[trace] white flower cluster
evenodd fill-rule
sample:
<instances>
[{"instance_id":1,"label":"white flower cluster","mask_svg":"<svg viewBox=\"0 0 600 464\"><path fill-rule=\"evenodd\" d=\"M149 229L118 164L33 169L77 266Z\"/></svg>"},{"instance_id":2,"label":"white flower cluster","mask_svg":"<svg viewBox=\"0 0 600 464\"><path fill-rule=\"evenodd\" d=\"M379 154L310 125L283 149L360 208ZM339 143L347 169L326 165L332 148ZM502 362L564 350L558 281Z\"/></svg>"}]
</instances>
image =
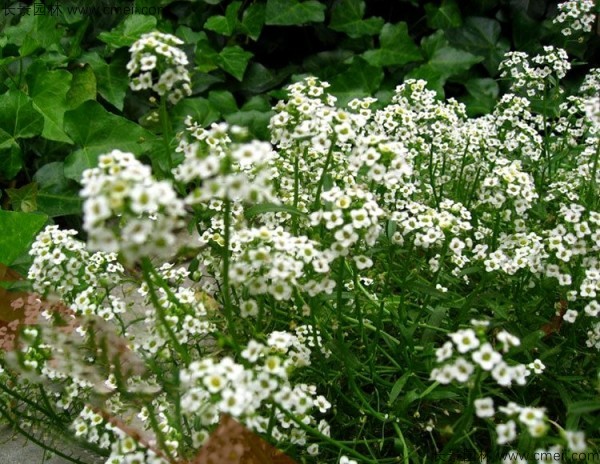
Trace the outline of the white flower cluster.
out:
<instances>
[{"instance_id":1,"label":"white flower cluster","mask_svg":"<svg viewBox=\"0 0 600 464\"><path fill-rule=\"evenodd\" d=\"M538 197L533 179L531 175L523 171L521 162L517 160L510 162L505 159L498 159L497 165L489 175L483 180L479 194L479 204L490 204L494 209L502 209L507 201L511 202L514 209L518 216L524 216Z\"/></svg>"},{"instance_id":2,"label":"white flower cluster","mask_svg":"<svg viewBox=\"0 0 600 464\"><path fill-rule=\"evenodd\" d=\"M123 266L117 262L117 255L113 253L96 252L92 254L87 249L84 243L74 238L77 232L73 230L61 230L55 225L45 228L36 238L29 252L33 258L33 262L28 272L28 277L33 284L34 290L44 296L52 294L60 299L78 314L89 315L95 314L108 320L116 313L124 312L124 303L117 298L107 294L119 282L124 272ZM108 296L108 306L103 304Z\"/></svg>"},{"instance_id":3,"label":"white flower cluster","mask_svg":"<svg viewBox=\"0 0 600 464\"><path fill-rule=\"evenodd\" d=\"M336 97L326 93L327 83L322 83L312 76L288 87L289 97L288 101L280 101L274 108L276 113L270 120L271 142L278 147L278 156L273 164L278 174L274 180L278 195L284 203L293 204L303 212L308 212L311 205L319 202L325 174L329 176L337 182L344 183L348 173L348 160L344 153L349 151L360 130L366 123L370 114L368 107L373 100L355 101L353 106L357 111L340 109L335 106Z\"/></svg>"},{"instance_id":4,"label":"white flower cluster","mask_svg":"<svg viewBox=\"0 0 600 464\"><path fill-rule=\"evenodd\" d=\"M554 78L558 80L563 79L571 67L571 65L565 50L551 46L544 46L544 52L530 59L529 55L524 52L511 52L507 53L499 68L501 71L501 77L511 77L511 90L515 92L524 91L528 97L546 97L552 86L550 78Z\"/></svg>"},{"instance_id":5,"label":"white flower cluster","mask_svg":"<svg viewBox=\"0 0 600 464\"><path fill-rule=\"evenodd\" d=\"M139 441L128 435L123 431L117 427L107 424L107 428L114 432L117 438L111 442L111 454L104 464L167 464L171 461L158 455L155 451L142 445Z\"/></svg>"},{"instance_id":6,"label":"white flower cluster","mask_svg":"<svg viewBox=\"0 0 600 464\"><path fill-rule=\"evenodd\" d=\"M291 299L293 290L297 288L307 291L313 296L321 292L330 293L335 286L334 282L327 278L333 256L319 249L319 244L303 236L295 237L281 228L273 230L263 227L258 229L254 228L239 230L232 238L233 253L229 276L234 286L247 288L250 296L269 294L279 301ZM256 302L248 298L241 306L243 315L256 315L258 310Z\"/></svg>"},{"instance_id":7,"label":"white flower cluster","mask_svg":"<svg viewBox=\"0 0 600 464\"><path fill-rule=\"evenodd\" d=\"M374 195L364 187L357 185L342 189L336 186L321 193L321 198L327 209L316 211L310 214L310 222L313 227L323 223L325 228L333 238L333 242L330 248L330 252L333 257L347 256L351 249L360 250L374 245L382 229L380 223L385 213L379 206Z\"/></svg>"},{"instance_id":8,"label":"white flower cluster","mask_svg":"<svg viewBox=\"0 0 600 464\"><path fill-rule=\"evenodd\" d=\"M183 225L182 218L185 214L183 202L177 196L170 182L166 181L156 181L152 176L150 168L138 161L132 153L126 153L119 150L99 156L99 167L85 170L81 182L84 187L80 193L84 200L84 221L83 226L88 235L88 249L109 252L121 252L126 260L134 261L144 256L165 256L173 253L173 246L175 242L175 230Z\"/></svg>"},{"instance_id":9,"label":"white flower cluster","mask_svg":"<svg viewBox=\"0 0 600 464\"><path fill-rule=\"evenodd\" d=\"M535 275L539 275L543 272L545 263L544 259L549 256L545 249L543 239L533 232L528 233L518 232L519 233L509 234L501 233L498 241L499 245L496 250L490 252L484 260L486 272L493 272L497 270L501 270L508 275L513 275L522 269L527 269Z\"/></svg>"},{"instance_id":10,"label":"white flower cluster","mask_svg":"<svg viewBox=\"0 0 600 464\"><path fill-rule=\"evenodd\" d=\"M180 141L176 151L184 153L184 161L172 171L176 179L187 184L201 181L201 185L193 189L185 200L190 205L203 204L208 205L211 200L222 200L227 198L235 202L254 203L262 202L277 203L278 199L272 193L270 182L270 172L264 168L276 155L269 143L256 141L245 143L238 141L246 136L246 130L236 126L230 126L224 123L214 124L208 129L204 129L188 117L186 121L186 130L179 135Z\"/></svg>"},{"instance_id":11,"label":"white flower cluster","mask_svg":"<svg viewBox=\"0 0 600 464\"><path fill-rule=\"evenodd\" d=\"M188 59L185 53L177 47L184 43L173 35L157 32L151 32L144 35L130 47L131 58L127 66L131 79L130 88L135 91L146 89L151 89L161 96L166 96L171 103L175 104L185 97L191 95L191 78L187 69Z\"/></svg>"},{"instance_id":12,"label":"white flower cluster","mask_svg":"<svg viewBox=\"0 0 600 464\"><path fill-rule=\"evenodd\" d=\"M553 19L553 23L563 27L560 32L567 37L583 33L587 33L591 32L596 18L596 6L594 0L569 0L558 5L559 14Z\"/></svg>"},{"instance_id":13,"label":"white flower cluster","mask_svg":"<svg viewBox=\"0 0 600 464\"><path fill-rule=\"evenodd\" d=\"M448 236L450 236L448 249L451 253L451 262L460 270L470 260L463 252L471 249L474 241L466 234L473 229L471 222L471 213L461 204L445 198L440 204L438 208L432 208L423 203L414 201L406 202L403 210L396 211L391 214L391 218L397 225L398 230L392 236L393 242L401 246L410 243L417 247L424 249L434 249L442 247ZM433 272L438 270L440 255L438 254L430 260L430 265Z\"/></svg>"},{"instance_id":14,"label":"white flower cluster","mask_svg":"<svg viewBox=\"0 0 600 464\"><path fill-rule=\"evenodd\" d=\"M440 367L435 367L431 373L431 379L443 384L448 384L454 381L461 383L468 382L477 369L488 372L498 385L505 387L510 387L515 383L519 385L525 385L527 379L531 373L531 368L535 371L543 370L543 364L538 359L531 367L520 363L509 363L504 358L511 348L520 345L520 339L503 330L496 335L496 344L500 344L502 353L495 350L493 345L485 338L484 331L479 329L477 333L472 328L458 330L448 335L452 339L436 350L436 357L438 364L451 359L452 361ZM465 358L466 354L470 359Z\"/></svg>"},{"instance_id":15,"label":"white flower cluster","mask_svg":"<svg viewBox=\"0 0 600 464\"><path fill-rule=\"evenodd\" d=\"M318 421L312 415L315 409L323 414L332 406L323 396L317 395L315 386L305 384L291 385L288 375L295 368L310 364L310 352L305 345L312 336L312 329L304 326L297 329L297 335L286 332L274 332L269 335L266 345L252 339L241 354L245 361L242 365L228 356L217 361L209 358L193 362L180 372L180 379L185 392L181 399L181 408L190 418L190 423L200 425L202 431L217 423L222 412L242 421L246 426L259 433L270 431L270 436L277 441L285 440L294 444L305 445L306 433L283 412L289 412L299 421L307 425L317 426L322 433L329 435L329 425L324 420ZM271 413L276 422L270 426Z\"/></svg>"}]
</instances>

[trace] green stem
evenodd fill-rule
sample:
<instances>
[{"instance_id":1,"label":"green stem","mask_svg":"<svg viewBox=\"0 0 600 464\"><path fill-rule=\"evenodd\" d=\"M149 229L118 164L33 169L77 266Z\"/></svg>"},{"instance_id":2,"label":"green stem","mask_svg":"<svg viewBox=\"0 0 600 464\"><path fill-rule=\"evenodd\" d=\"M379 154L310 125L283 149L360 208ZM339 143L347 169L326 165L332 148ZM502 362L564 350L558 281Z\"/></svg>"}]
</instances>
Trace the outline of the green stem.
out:
<instances>
[{"instance_id":1,"label":"green stem","mask_svg":"<svg viewBox=\"0 0 600 464\"><path fill-rule=\"evenodd\" d=\"M315 429L307 425L280 405L276 404L277 408L288 418L294 422L297 426L306 432L342 450L352 456L358 459L360 463L376 464L380 461L373 460L363 455L351 448L345 445L341 442L337 441Z\"/></svg>"},{"instance_id":2,"label":"green stem","mask_svg":"<svg viewBox=\"0 0 600 464\"><path fill-rule=\"evenodd\" d=\"M160 102L160 119L162 131L162 137L165 150L166 157L169 173L173 167L173 163L171 155L171 151L170 142L172 138L172 128L169 116L167 110L167 101L165 96L162 96Z\"/></svg>"},{"instance_id":3,"label":"green stem","mask_svg":"<svg viewBox=\"0 0 600 464\"><path fill-rule=\"evenodd\" d=\"M176 335L166 319L164 310L160 304L154 288L153 275L155 272L149 259L145 257L142 262L142 268L145 280L147 282L151 301L156 311L159 320L165 329L166 332L172 343L174 348L186 365L190 363L189 354L187 351L179 342Z\"/></svg>"},{"instance_id":4,"label":"green stem","mask_svg":"<svg viewBox=\"0 0 600 464\"><path fill-rule=\"evenodd\" d=\"M299 200L299 161L297 152L294 155L294 188L293 205L294 209L297 209ZM292 231L295 236L298 232L298 217L294 214L292 217Z\"/></svg>"},{"instance_id":5,"label":"green stem","mask_svg":"<svg viewBox=\"0 0 600 464\"><path fill-rule=\"evenodd\" d=\"M333 149L336 142L335 137L332 142L331 146L327 154L326 160L318 182L317 189L315 197L313 204L312 210L315 211L319 209L321 205L321 198L320 198L324 182L325 177L329 169L332 159L333 153Z\"/></svg>"},{"instance_id":6,"label":"green stem","mask_svg":"<svg viewBox=\"0 0 600 464\"><path fill-rule=\"evenodd\" d=\"M229 331L230 331L233 343L235 347L239 352L239 346L238 346L233 315L233 308L231 300L231 292L229 279L230 257L231 227L231 200L228 198L224 198L224 252L223 259L222 282L222 293L223 307Z\"/></svg>"}]
</instances>

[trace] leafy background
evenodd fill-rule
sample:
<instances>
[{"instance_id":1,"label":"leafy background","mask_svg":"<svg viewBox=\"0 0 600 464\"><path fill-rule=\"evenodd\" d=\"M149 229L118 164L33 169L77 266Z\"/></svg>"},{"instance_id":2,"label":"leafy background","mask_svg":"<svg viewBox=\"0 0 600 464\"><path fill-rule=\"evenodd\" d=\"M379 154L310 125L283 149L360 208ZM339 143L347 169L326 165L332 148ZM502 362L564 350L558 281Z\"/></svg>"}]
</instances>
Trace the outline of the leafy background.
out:
<instances>
[{"instance_id":1,"label":"leafy background","mask_svg":"<svg viewBox=\"0 0 600 464\"><path fill-rule=\"evenodd\" d=\"M488 112L502 91L502 82L498 80L498 65L505 51L516 49L535 52L546 42L561 43L581 63L571 75L574 84L598 58L598 37L584 44L562 38L550 20L556 13L556 2L541 0L481 0L428 2L403 0L283 0L223 1L219 0L161 1L142 0L135 3L137 7L162 7L160 14L83 14L70 11L71 6L82 6L81 2L60 2L60 11L35 15L21 3L7 4L10 12L0 17L0 192L1 209L23 212L39 212L66 226L80 228L80 206L78 180L83 170L94 165L99 154L117 148L133 152L154 165L164 165L165 150L159 140L162 132L151 116L158 110L147 94L135 94L128 90L127 64L129 47L141 34L157 29L178 35L184 42L194 71L193 94L170 110L175 130L180 129L187 113L205 125L218 120L248 126L256 137L265 138L272 103L282 96L281 87L310 73L330 82L332 91L343 103L354 97L374 95L383 103L390 99L393 89L406 78L424 78L440 97L455 97L465 103L471 116ZM110 6L132 7L132 2L86 1L87 8Z\"/></svg>"}]
</instances>

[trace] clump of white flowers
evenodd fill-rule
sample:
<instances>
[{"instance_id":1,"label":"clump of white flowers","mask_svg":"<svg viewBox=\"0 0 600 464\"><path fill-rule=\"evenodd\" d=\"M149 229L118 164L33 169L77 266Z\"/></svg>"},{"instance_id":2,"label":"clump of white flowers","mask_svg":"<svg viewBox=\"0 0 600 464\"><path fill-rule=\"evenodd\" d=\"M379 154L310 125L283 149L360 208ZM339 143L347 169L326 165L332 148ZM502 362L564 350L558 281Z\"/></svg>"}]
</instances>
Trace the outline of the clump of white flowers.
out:
<instances>
[{"instance_id":1,"label":"clump of white flowers","mask_svg":"<svg viewBox=\"0 0 600 464\"><path fill-rule=\"evenodd\" d=\"M554 18L553 23L562 27L561 32L564 36L568 37L591 32L596 18L595 9L595 0L571 0L558 4L559 14Z\"/></svg>"},{"instance_id":2,"label":"clump of white flowers","mask_svg":"<svg viewBox=\"0 0 600 464\"><path fill-rule=\"evenodd\" d=\"M284 440L294 444L305 445L307 441L307 433L288 417L287 412L306 425L317 426L322 433L329 435L329 426L325 420L317 420L313 415L316 411L324 414L332 407L325 397L317 394L315 386L302 383L294 385L290 382L289 376L295 368L310 365L310 351L305 344L313 337L314 328L303 326L296 329L296 334L280 331L271 333L265 344L251 339L241 354L244 362L240 363L227 356L219 360L207 358L192 363L180 372L180 380L185 392L181 399L181 409L198 428L196 432L206 435L206 429L219 421L220 414L225 413L239 420L258 433L268 433L276 441Z\"/></svg>"},{"instance_id":3,"label":"clump of white flowers","mask_svg":"<svg viewBox=\"0 0 600 464\"><path fill-rule=\"evenodd\" d=\"M445 363L440 367L435 367L431 373L431 379L443 384L447 384L453 381L460 383L467 383L478 369L492 377L499 386L510 387L515 383L519 385L525 385L531 371L527 365L505 359L511 348L520 345L520 339L505 331L499 331L493 344L488 341L483 327L477 327L477 331L471 328L459 330L448 335L452 339L436 350L436 356L438 363ZM534 371L540 371L541 361L535 364ZM499 345L500 351L496 350Z\"/></svg>"},{"instance_id":4,"label":"clump of white flowers","mask_svg":"<svg viewBox=\"0 0 600 464\"><path fill-rule=\"evenodd\" d=\"M183 98L191 94L191 78L187 69L188 59L185 53L179 48L184 42L173 35L159 32L151 32L144 35L130 47L131 58L127 65L131 79L130 88L135 91L150 89L162 96L166 96L171 103L175 104Z\"/></svg>"},{"instance_id":5,"label":"clump of white flowers","mask_svg":"<svg viewBox=\"0 0 600 464\"><path fill-rule=\"evenodd\" d=\"M504 60L500 63L501 77L511 77L511 90L514 92L524 92L529 97L548 98L549 91L556 85L558 81L564 78L571 67L569 59L566 51L562 49L551 46L544 46L544 52L531 58L524 52L510 52L506 54Z\"/></svg>"},{"instance_id":6,"label":"clump of white flowers","mask_svg":"<svg viewBox=\"0 0 600 464\"><path fill-rule=\"evenodd\" d=\"M172 254L175 241L175 230L183 225L182 218L185 214L183 201L178 198L170 181L157 181L152 176L151 169L137 160L132 153L126 153L119 150L99 156L99 166L83 172L81 195L84 199L84 221L83 226L88 235L88 246L90 250L99 250L107 252L120 252L129 261L134 261L143 256L163 256Z\"/></svg>"}]
</instances>

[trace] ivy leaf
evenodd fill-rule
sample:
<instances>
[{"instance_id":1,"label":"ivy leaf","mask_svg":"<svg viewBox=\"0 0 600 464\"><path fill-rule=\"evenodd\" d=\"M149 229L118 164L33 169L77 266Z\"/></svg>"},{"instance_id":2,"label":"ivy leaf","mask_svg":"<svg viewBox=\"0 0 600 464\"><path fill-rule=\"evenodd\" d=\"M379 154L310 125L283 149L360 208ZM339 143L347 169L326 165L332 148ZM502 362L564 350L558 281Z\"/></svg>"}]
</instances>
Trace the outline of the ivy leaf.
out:
<instances>
[{"instance_id":1,"label":"ivy leaf","mask_svg":"<svg viewBox=\"0 0 600 464\"><path fill-rule=\"evenodd\" d=\"M44 127L44 117L35 109L31 100L26 94L19 90L12 89L0 96L0 128L9 134L15 139L20 138L30 138L41 134Z\"/></svg>"},{"instance_id":2,"label":"ivy leaf","mask_svg":"<svg viewBox=\"0 0 600 464\"><path fill-rule=\"evenodd\" d=\"M501 31L501 27L499 22L494 19L479 17L467 17L462 28L452 29L447 31L447 36L451 44L457 48L465 50L473 54L484 57L483 64L492 76L497 74L499 64L502 60L504 55L510 48L507 39L500 39Z\"/></svg>"},{"instance_id":3,"label":"ivy leaf","mask_svg":"<svg viewBox=\"0 0 600 464\"><path fill-rule=\"evenodd\" d=\"M362 0L338 0L332 8L329 28L333 30L346 33L350 37L355 38L367 35L374 35L379 34L384 24L384 19L377 17L363 19L365 8L365 2Z\"/></svg>"},{"instance_id":4,"label":"ivy leaf","mask_svg":"<svg viewBox=\"0 0 600 464\"><path fill-rule=\"evenodd\" d=\"M68 180L64 175L64 162L54 162L43 165L33 176L34 181L38 184L39 190L37 194L37 209L51 217L80 214L82 206L82 200L79 195L79 189L74 182Z\"/></svg>"},{"instance_id":5,"label":"ivy leaf","mask_svg":"<svg viewBox=\"0 0 600 464\"><path fill-rule=\"evenodd\" d=\"M98 36L99 39L115 48L130 46L144 34L150 32L156 28L157 22L156 17L150 15L134 14L126 17L126 19L109 32L101 32Z\"/></svg>"},{"instance_id":6,"label":"ivy leaf","mask_svg":"<svg viewBox=\"0 0 600 464\"><path fill-rule=\"evenodd\" d=\"M469 95L462 100L467 106L468 115L473 116L490 113L495 106L499 93L499 88L498 84L494 79L488 78L481 78L479 79L471 79L465 83L465 87Z\"/></svg>"},{"instance_id":7,"label":"ivy leaf","mask_svg":"<svg viewBox=\"0 0 600 464\"><path fill-rule=\"evenodd\" d=\"M173 117L174 127L177 130L181 130L185 128L184 120L188 115L192 117L194 121L204 127L218 120L219 114L206 98L199 97L197 98L190 98L184 99L177 104L171 111Z\"/></svg>"},{"instance_id":8,"label":"ivy leaf","mask_svg":"<svg viewBox=\"0 0 600 464\"><path fill-rule=\"evenodd\" d=\"M379 37L380 41L380 48L373 50L368 50L362 55L367 62L373 66L397 66L421 60L422 56L420 50L410 37L408 33L408 28L406 22L401 22L395 25L387 23L383 27Z\"/></svg>"},{"instance_id":9,"label":"ivy leaf","mask_svg":"<svg viewBox=\"0 0 600 464\"><path fill-rule=\"evenodd\" d=\"M210 44L206 33L202 32L200 38L196 44L196 57L195 61L197 70L204 73L207 73L217 68L218 54L212 47Z\"/></svg>"},{"instance_id":10,"label":"ivy leaf","mask_svg":"<svg viewBox=\"0 0 600 464\"><path fill-rule=\"evenodd\" d=\"M441 5L439 6L429 3L424 6L426 13L428 27L435 29L443 29L456 28L462 26L462 18L459 6L458 5L455 0L442 0Z\"/></svg>"},{"instance_id":11,"label":"ivy leaf","mask_svg":"<svg viewBox=\"0 0 600 464\"><path fill-rule=\"evenodd\" d=\"M17 189L13 188L5 189L11 201L12 209L16 211L29 212L37 211L37 201L38 187L36 183L32 182Z\"/></svg>"},{"instance_id":12,"label":"ivy leaf","mask_svg":"<svg viewBox=\"0 0 600 464\"><path fill-rule=\"evenodd\" d=\"M8 180L13 179L23 167L23 155L20 146L11 135L0 128L0 178Z\"/></svg>"},{"instance_id":13,"label":"ivy leaf","mask_svg":"<svg viewBox=\"0 0 600 464\"><path fill-rule=\"evenodd\" d=\"M228 91L211 91L208 95L208 99L212 107L217 111L223 116L238 111L237 103L232 93Z\"/></svg>"},{"instance_id":14,"label":"ivy leaf","mask_svg":"<svg viewBox=\"0 0 600 464\"><path fill-rule=\"evenodd\" d=\"M231 36L235 30L237 21L238 12L241 6L241 2L237 1L229 5L226 10L225 16L218 15L210 17L205 23L204 28L205 29L211 30L225 36Z\"/></svg>"},{"instance_id":15,"label":"ivy leaf","mask_svg":"<svg viewBox=\"0 0 600 464\"><path fill-rule=\"evenodd\" d=\"M443 85L446 81L446 77L438 70L434 69L428 62L410 71L405 77L405 79L424 79L427 83L426 87L436 92L438 98L443 98L445 94Z\"/></svg>"},{"instance_id":16,"label":"ivy leaf","mask_svg":"<svg viewBox=\"0 0 600 464\"><path fill-rule=\"evenodd\" d=\"M349 67L344 71L331 80L331 92L338 96L348 99L352 97L357 97L371 95L377 90L383 79L384 74L382 68L377 66L372 66L363 59L359 57L355 57Z\"/></svg>"},{"instance_id":17,"label":"ivy leaf","mask_svg":"<svg viewBox=\"0 0 600 464\"><path fill-rule=\"evenodd\" d=\"M65 161L64 173L67 178L79 181L82 173L86 169L96 166L100 154L107 153L114 149L118 149L140 155L151 146L151 142L157 139L154 135L137 124L122 117L113 114L107 111L97 101L86 101L77 108L65 113L65 130L79 148L68 156Z\"/></svg>"},{"instance_id":18,"label":"ivy leaf","mask_svg":"<svg viewBox=\"0 0 600 464\"><path fill-rule=\"evenodd\" d=\"M117 56L109 64L95 52L84 55L82 62L87 63L92 67L95 75L98 93L107 101L113 105L119 110L123 110L124 100L129 83L129 80L126 69L126 58Z\"/></svg>"},{"instance_id":19,"label":"ivy leaf","mask_svg":"<svg viewBox=\"0 0 600 464\"><path fill-rule=\"evenodd\" d=\"M218 55L216 60L219 67L234 77L239 81L241 81L245 72L248 62L253 55L252 53L248 52L236 45L225 47Z\"/></svg>"},{"instance_id":20,"label":"ivy leaf","mask_svg":"<svg viewBox=\"0 0 600 464\"><path fill-rule=\"evenodd\" d=\"M65 111L69 110L66 98L71 86L72 76L68 71L62 70L47 71L38 68L40 66L33 66L29 69L27 80L30 95L32 99L34 108L44 117L44 124L42 136L47 139L60 142L72 143L72 141L63 130L63 120Z\"/></svg>"},{"instance_id":21,"label":"ivy leaf","mask_svg":"<svg viewBox=\"0 0 600 464\"><path fill-rule=\"evenodd\" d=\"M262 31L265 21L265 13L266 7L264 4L256 3L251 5L244 11L241 22L239 25L240 31L255 41L257 41Z\"/></svg>"},{"instance_id":22,"label":"ivy leaf","mask_svg":"<svg viewBox=\"0 0 600 464\"><path fill-rule=\"evenodd\" d=\"M265 23L268 25L276 25L280 26L291 25L300 25L312 22L322 23L326 17L324 13L326 6L318 1L314 0L298 1L300 0L267 0L265 15Z\"/></svg>"},{"instance_id":23,"label":"ivy leaf","mask_svg":"<svg viewBox=\"0 0 600 464\"><path fill-rule=\"evenodd\" d=\"M261 140L270 141L270 133L268 126L271 118L275 112L269 111L249 109L232 113L226 116L225 119L229 124L235 125L247 128L251 136Z\"/></svg>"},{"instance_id":24,"label":"ivy leaf","mask_svg":"<svg viewBox=\"0 0 600 464\"><path fill-rule=\"evenodd\" d=\"M56 18L49 15L23 15L16 25L7 27L3 30L3 35L7 37L9 43L19 46L19 53L21 57L30 55L41 48L50 51L62 53L62 49L60 45L65 29L57 27Z\"/></svg>"},{"instance_id":25,"label":"ivy leaf","mask_svg":"<svg viewBox=\"0 0 600 464\"><path fill-rule=\"evenodd\" d=\"M83 66L72 71L72 78L71 85L66 97L67 101L68 109L74 109L86 100L96 100L97 86L95 74L90 65L83 65Z\"/></svg>"},{"instance_id":26,"label":"ivy leaf","mask_svg":"<svg viewBox=\"0 0 600 464\"><path fill-rule=\"evenodd\" d=\"M253 62L249 66L241 86L244 91L256 94L263 93L279 85L293 72L291 66L277 70L271 70L259 63Z\"/></svg>"},{"instance_id":27,"label":"ivy leaf","mask_svg":"<svg viewBox=\"0 0 600 464\"><path fill-rule=\"evenodd\" d=\"M448 77L456 75L468 70L475 64L483 61L483 57L474 55L466 51L454 48L449 46L446 46L435 50L429 61L429 64L433 70L439 72L441 76Z\"/></svg>"},{"instance_id":28,"label":"ivy leaf","mask_svg":"<svg viewBox=\"0 0 600 464\"><path fill-rule=\"evenodd\" d=\"M0 262L5 265L9 266L22 254L27 251L31 243L47 221L48 217L44 214L32 213L26 213L0 210L0 241Z\"/></svg>"}]
</instances>

